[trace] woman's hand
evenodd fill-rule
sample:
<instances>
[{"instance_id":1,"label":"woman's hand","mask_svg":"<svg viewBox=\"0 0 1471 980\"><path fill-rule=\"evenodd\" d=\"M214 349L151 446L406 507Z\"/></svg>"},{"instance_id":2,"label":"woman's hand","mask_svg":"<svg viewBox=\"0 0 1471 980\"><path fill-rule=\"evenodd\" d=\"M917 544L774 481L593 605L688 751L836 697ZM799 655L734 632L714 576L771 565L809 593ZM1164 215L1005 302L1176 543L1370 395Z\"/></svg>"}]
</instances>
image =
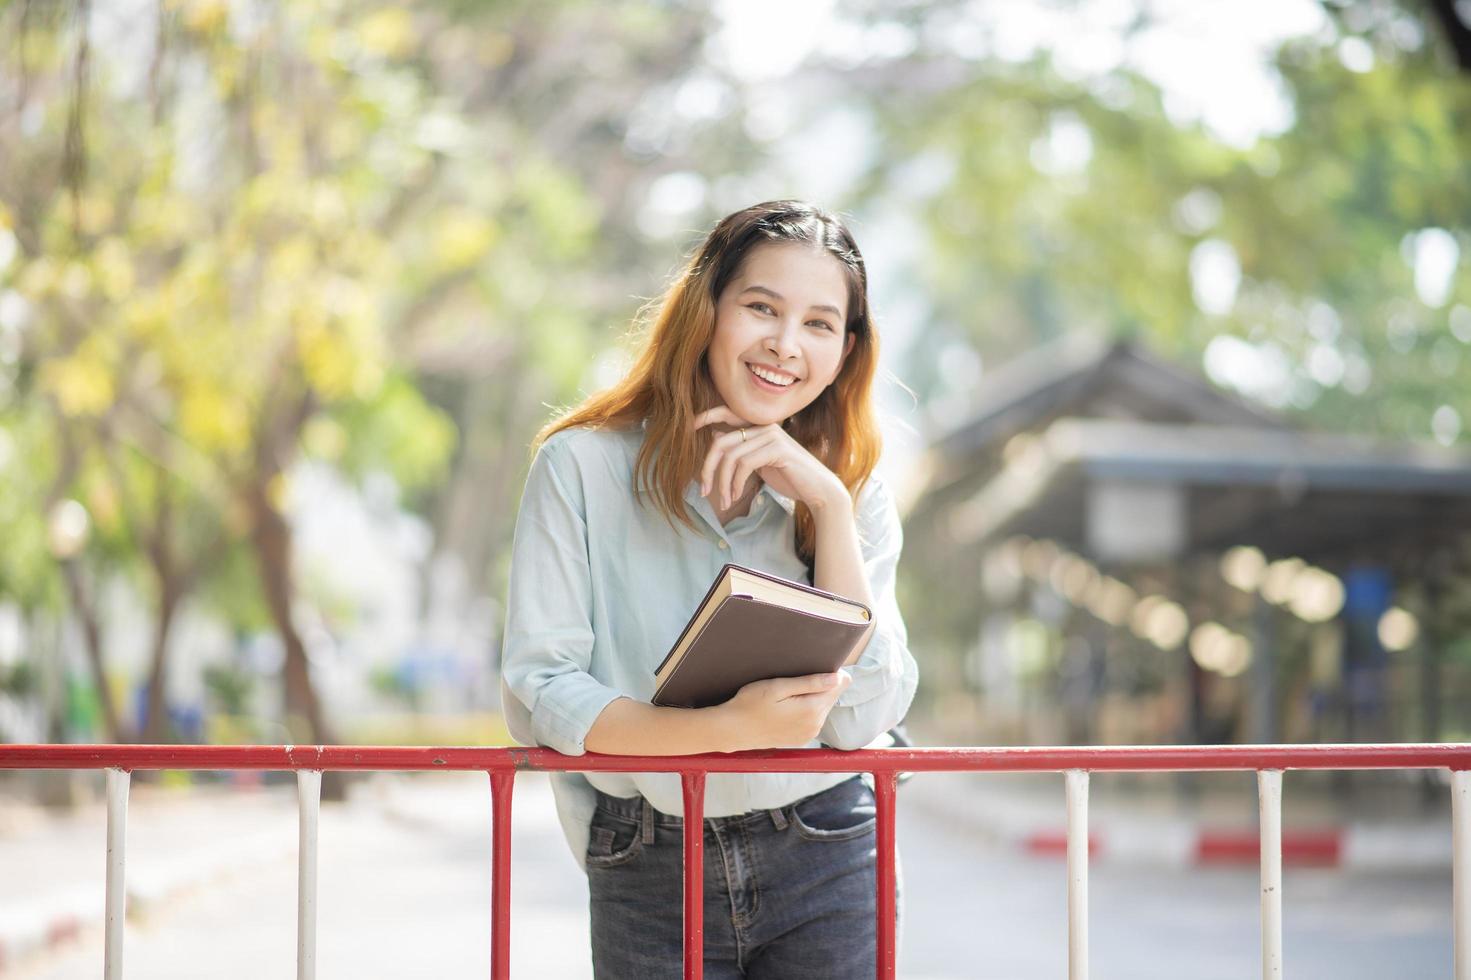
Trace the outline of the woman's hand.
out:
<instances>
[{"instance_id":1,"label":"woman's hand","mask_svg":"<svg viewBox=\"0 0 1471 980\"><path fill-rule=\"evenodd\" d=\"M844 670L834 672L787 678L775 678L752 682L742 687L732 699L712 710L723 713L724 728L731 733L734 750L792 747L803 747L817 737L834 703L851 682L851 676Z\"/></svg>"},{"instance_id":2,"label":"woman's hand","mask_svg":"<svg viewBox=\"0 0 1471 980\"><path fill-rule=\"evenodd\" d=\"M693 432L711 423L731 427L713 439L701 471L701 495L709 496L713 488L719 491L722 510L743 496L747 481L754 473L784 496L805 502L813 511L834 503L848 503L851 499L847 489L837 475L796 441L778 423L754 426L738 416L727 406L721 405L698 414L692 424Z\"/></svg>"}]
</instances>

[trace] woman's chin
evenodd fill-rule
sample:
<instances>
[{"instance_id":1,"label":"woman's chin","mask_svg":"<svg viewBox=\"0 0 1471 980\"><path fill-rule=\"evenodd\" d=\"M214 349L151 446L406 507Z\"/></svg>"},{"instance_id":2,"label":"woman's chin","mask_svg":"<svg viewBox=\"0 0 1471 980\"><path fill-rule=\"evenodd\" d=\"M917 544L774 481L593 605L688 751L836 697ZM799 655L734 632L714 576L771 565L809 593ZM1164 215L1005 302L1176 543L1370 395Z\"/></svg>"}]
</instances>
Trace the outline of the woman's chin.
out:
<instances>
[{"instance_id":1,"label":"woman's chin","mask_svg":"<svg viewBox=\"0 0 1471 980\"><path fill-rule=\"evenodd\" d=\"M763 408L756 406L749 406L743 409L734 409L740 417L747 420L752 426L761 426L773 424L779 424L785 421L791 413L775 411L769 407Z\"/></svg>"}]
</instances>

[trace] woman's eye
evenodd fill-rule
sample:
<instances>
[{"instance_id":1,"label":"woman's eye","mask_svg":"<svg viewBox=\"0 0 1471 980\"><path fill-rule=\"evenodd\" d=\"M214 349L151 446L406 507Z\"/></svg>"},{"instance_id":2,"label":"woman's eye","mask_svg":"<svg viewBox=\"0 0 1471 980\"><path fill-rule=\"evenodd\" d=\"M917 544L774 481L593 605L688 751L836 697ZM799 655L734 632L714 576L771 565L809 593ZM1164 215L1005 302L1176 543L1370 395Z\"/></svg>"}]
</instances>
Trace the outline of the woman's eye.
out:
<instances>
[{"instance_id":1,"label":"woman's eye","mask_svg":"<svg viewBox=\"0 0 1471 980\"><path fill-rule=\"evenodd\" d=\"M814 325L826 330L831 331L834 329L829 322L818 320L816 321L811 321L809 325Z\"/></svg>"},{"instance_id":2,"label":"woman's eye","mask_svg":"<svg viewBox=\"0 0 1471 980\"><path fill-rule=\"evenodd\" d=\"M764 303L757 302L755 303L749 304L749 308L764 313L771 313L773 312L770 306Z\"/></svg>"}]
</instances>

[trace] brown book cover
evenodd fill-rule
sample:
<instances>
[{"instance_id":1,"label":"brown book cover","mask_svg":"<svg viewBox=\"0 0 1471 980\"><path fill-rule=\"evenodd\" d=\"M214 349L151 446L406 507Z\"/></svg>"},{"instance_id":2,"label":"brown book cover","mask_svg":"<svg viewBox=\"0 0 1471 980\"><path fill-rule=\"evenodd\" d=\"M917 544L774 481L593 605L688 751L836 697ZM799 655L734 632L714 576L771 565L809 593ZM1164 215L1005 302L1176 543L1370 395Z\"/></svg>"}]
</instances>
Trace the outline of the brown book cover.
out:
<instances>
[{"instance_id":1,"label":"brown book cover","mask_svg":"<svg viewBox=\"0 0 1471 980\"><path fill-rule=\"evenodd\" d=\"M758 680L835 671L845 663L871 623L873 613L862 603L739 565L725 564L667 656L656 670L655 705L702 708L725 702L746 684Z\"/></svg>"}]
</instances>

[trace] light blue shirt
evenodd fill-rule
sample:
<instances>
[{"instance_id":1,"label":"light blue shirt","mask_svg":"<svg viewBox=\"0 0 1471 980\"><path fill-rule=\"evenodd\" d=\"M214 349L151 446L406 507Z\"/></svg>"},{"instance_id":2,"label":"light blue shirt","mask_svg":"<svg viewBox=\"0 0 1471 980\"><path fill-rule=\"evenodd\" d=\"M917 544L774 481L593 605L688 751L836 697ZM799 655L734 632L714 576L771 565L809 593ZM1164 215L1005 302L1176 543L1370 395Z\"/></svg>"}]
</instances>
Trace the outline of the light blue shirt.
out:
<instances>
[{"instance_id":1,"label":"light blue shirt","mask_svg":"<svg viewBox=\"0 0 1471 980\"><path fill-rule=\"evenodd\" d=\"M621 695L647 702L653 695L655 671L724 564L732 562L806 583L807 570L795 551L793 501L763 484L747 513L722 526L694 479L683 496L696 518L697 531L665 519L647 486L635 486L635 462L645 431L576 429L558 431L540 447L529 472L515 528L502 660L502 695L508 728L518 742L548 747L568 755L582 755L587 733L602 710ZM845 751L864 747L903 719L916 689L917 671L895 596L895 573L903 539L894 498L875 472L862 490L855 510L865 568L874 601L875 628L861 658L848 669L854 681L838 699L820 733L820 742ZM681 779L677 773L557 773L551 777L560 820L577 862L585 857L596 788L616 797L643 795L662 813L682 815ZM713 817L781 807L847 779L850 774L710 774L706 783L705 815Z\"/></svg>"}]
</instances>

